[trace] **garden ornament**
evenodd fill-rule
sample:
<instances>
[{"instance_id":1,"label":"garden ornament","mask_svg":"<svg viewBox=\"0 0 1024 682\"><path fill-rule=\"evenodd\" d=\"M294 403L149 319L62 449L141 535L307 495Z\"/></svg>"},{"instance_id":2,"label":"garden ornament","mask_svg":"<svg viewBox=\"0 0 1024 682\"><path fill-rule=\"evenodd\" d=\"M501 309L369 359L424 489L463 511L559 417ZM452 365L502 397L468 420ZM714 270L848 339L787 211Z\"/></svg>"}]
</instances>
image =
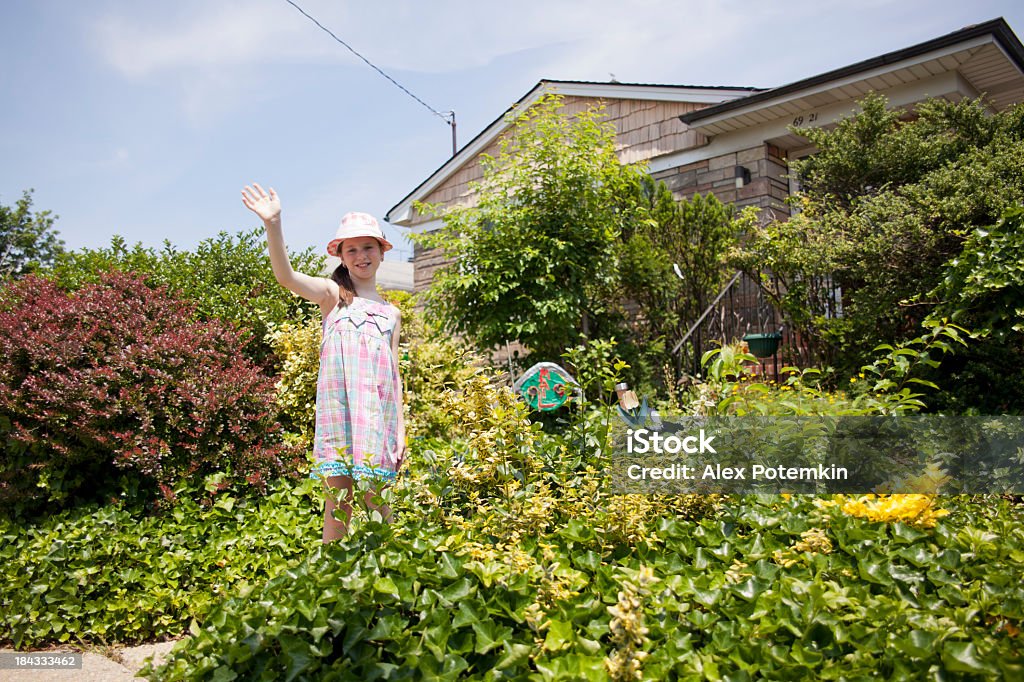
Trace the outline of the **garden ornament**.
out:
<instances>
[{"instance_id":1,"label":"garden ornament","mask_svg":"<svg viewBox=\"0 0 1024 682\"><path fill-rule=\"evenodd\" d=\"M555 363L542 362L534 365L524 372L514 384L512 389L520 395L532 409L540 411L552 411L558 409L568 401L571 390L575 389L576 383L568 372Z\"/></svg>"}]
</instances>

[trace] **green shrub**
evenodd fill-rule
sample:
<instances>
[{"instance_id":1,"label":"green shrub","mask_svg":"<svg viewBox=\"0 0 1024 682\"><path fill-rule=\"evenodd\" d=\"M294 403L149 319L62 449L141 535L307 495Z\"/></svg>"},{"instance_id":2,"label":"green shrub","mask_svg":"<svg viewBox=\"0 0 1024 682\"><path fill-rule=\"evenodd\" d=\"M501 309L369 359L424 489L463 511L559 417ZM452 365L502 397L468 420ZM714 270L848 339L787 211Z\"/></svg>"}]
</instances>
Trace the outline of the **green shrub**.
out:
<instances>
[{"instance_id":1,"label":"green shrub","mask_svg":"<svg viewBox=\"0 0 1024 682\"><path fill-rule=\"evenodd\" d=\"M753 355L743 352L739 345L727 345L704 353L705 380L691 386L687 404L669 406L675 410L692 414L729 415L891 415L914 413L927 408L922 390L929 389L935 392L930 399L941 399L942 393L939 386L924 377L935 371L944 357L960 352L967 346L967 330L946 320L929 320L924 323L925 332L921 336L895 345L881 344L874 349L875 358L840 389L829 389L827 382L835 379L818 368L782 367L780 381L759 382L750 372L759 362Z\"/></svg>"},{"instance_id":2,"label":"green shrub","mask_svg":"<svg viewBox=\"0 0 1024 682\"><path fill-rule=\"evenodd\" d=\"M734 244L744 221L734 220L736 212L732 205L724 205L711 193L677 201L665 183L645 176L636 183L634 200L643 210L642 217L623 232L621 275L623 294L639 306L639 314L633 316L631 327L634 342L651 365L667 372L666 381L678 380L684 372L692 372L698 358L686 358L690 345L683 345L681 354L670 353L727 282L733 271L724 266L724 257Z\"/></svg>"},{"instance_id":3,"label":"green shrub","mask_svg":"<svg viewBox=\"0 0 1024 682\"><path fill-rule=\"evenodd\" d=\"M1019 251L1013 221L981 238L1009 210L1024 203L1024 107L1016 106L992 114L980 99L951 102L935 98L917 105L911 117L901 110L888 108L884 97L871 94L860 103L861 112L833 126L799 130L820 152L793 163L792 171L803 179L798 214L750 228L732 262L762 283L766 293L820 361L839 367L846 379L857 374L878 343L896 343L919 336L923 319L948 317L968 327L991 327L994 332L1011 328L1020 293L1008 284L1019 280ZM962 372L946 391L985 410L998 411L1007 401L1019 410L1023 399L1019 390L1010 402L1005 398L1021 381L1008 381L992 396L986 372ZM986 360L997 363L1001 354L1008 368L1021 364L1021 349L994 337L978 344L989 349ZM953 316L958 309L971 315L958 319ZM840 292L842 314L834 314Z\"/></svg>"},{"instance_id":4,"label":"green shrub","mask_svg":"<svg viewBox=\"0 0 1024 682\"><path fill-rule=\"evenodd\" d=\"M988 412L1019 414L1024 413L1024 325L1024 207L1018 206L1008 209L995 225L976 229L966 237L962 251L945 265L944 280L926 297L939 302L929 316L932 321L947 317L973 330L976 341L943 366L944 384L958 387L942 397L939 407L960 412L983 409Z\"/></svg>"},{"instance_id":5,"label":"green shrub","mask_svg":"<svg viewBox=\"0 0 1024 682\"><path fill-rule=\"evenodd\" d=\"M210 476L204 484L177 487L175 508L159 515L147 515L139 509L118 502L63 511L35 523L0 519L0 642L20 649L50 643L130 643L183 635L192 620L203 622L212 605L229 595L238 595L261 584L309 554L320 542L321 516L311 512L320 504L319 486L310 480L278 479L270 482L267 496L251 497L241 481L229 487L224 476Z\"/></svg>"}]
</instances>

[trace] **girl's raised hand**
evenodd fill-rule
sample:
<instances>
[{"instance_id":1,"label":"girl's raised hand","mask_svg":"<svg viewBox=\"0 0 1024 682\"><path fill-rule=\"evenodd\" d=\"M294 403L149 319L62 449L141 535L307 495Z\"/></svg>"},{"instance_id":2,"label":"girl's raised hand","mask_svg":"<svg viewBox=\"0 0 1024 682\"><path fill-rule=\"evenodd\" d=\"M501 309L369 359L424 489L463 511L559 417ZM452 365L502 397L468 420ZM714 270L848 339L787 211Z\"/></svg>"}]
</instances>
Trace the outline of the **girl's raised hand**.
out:
<instances>
[{"instance_id":1,"label":"girl's raised hand","mask_svg":"<svg viewBox=\"0 0 1024 682\"><path fill-rule=\"evenodd\" d=\"M281 203L274 189L270 187L268 195L257 182L250 186L246 186L242 191L242 200L244 205L255 213L265 222L273 221L279 219L281 211Z\"/></svg>"}]
</instances>

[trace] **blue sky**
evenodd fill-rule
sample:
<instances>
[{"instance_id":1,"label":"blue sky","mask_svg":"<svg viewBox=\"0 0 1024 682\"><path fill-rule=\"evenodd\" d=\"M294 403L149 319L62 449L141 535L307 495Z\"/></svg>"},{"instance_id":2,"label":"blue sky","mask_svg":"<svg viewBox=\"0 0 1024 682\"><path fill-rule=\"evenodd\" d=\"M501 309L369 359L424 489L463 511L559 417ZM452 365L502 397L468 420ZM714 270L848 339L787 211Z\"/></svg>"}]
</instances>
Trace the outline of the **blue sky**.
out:
<instances>
[{"instance_id":1,"label":"blue sky","mask_svg":"<svg viewBox=\"0 0 1024 682\"><path fill-rule=\"evenodd\" d=\"M285 236L291 249L324 248L345 211L362 209L380 217L448 158L452 145L448 126L352 55L283 0L178 0L172 4L121 0L3 0L0 17L0 203L12 205L26 188L35 188L34 207L58 213L57 229L69 248L105 246L114 235L156 246L166 239L186 249L224 229L231 232L259 225L240 202L240 187L254 180L274 186L283 199ZM920 42L1001 15L1019 35L1024 35L1024 4L1017 1L878 0L809 2L534 0L505 3L454 0L382 2L296 0L306 11L438 111L456 111L460 145L466 143L543 78L632 82L773 87ZM412 255L403 230L384 226L397 248L389 257Z\"/></svg>"}]
</instances>

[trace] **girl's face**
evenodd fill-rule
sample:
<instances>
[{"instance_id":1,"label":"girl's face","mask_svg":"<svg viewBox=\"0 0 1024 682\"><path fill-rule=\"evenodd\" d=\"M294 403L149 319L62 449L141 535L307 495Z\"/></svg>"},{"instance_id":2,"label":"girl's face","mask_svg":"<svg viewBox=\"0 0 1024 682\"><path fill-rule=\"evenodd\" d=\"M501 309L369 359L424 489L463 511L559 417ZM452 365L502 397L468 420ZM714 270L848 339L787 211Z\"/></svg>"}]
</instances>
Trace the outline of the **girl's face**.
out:
<instances>
[{"instance_id":1,"label":"girl's face","mask_svg":"<svg viewBox=\"0 0 1024 682\"><path fill-rule=\"evenodd\" d=\"M340 248L340 254L342 261L352 276L361 279L373 278L383 259L383 253L379 242L371 237L355 237L344 241Z\"/></svg>"}]
</instances>

